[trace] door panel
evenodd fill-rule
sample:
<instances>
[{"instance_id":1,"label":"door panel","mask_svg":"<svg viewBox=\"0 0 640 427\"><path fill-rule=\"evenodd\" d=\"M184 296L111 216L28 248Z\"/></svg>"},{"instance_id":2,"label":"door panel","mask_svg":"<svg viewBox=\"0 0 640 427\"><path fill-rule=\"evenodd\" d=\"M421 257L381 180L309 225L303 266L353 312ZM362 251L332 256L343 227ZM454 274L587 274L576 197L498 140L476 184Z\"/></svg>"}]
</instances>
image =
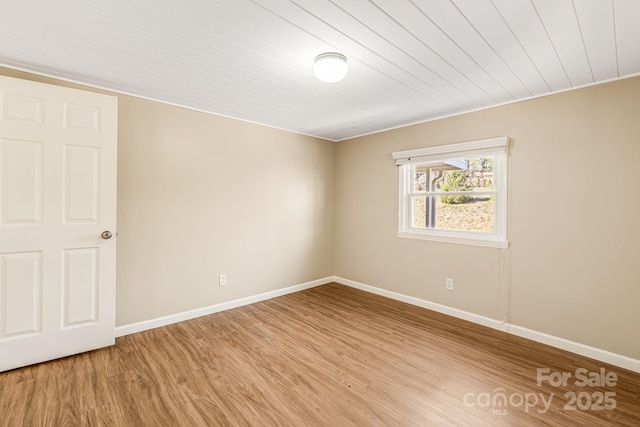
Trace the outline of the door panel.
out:
<instances>
[{"instance_id":1,"label":"door panel","mask_svg":"<svg viewBox=\"0 0 640 427\"><path fill-rule=\"evenodd\" d=\"M0 269L0 297L3 303L2 310L4 314L1 320L0 339L16 338L21 336L37 334L41 333L41 298L42 292L41 269L41 252L28 252L26 253L6 253L1 256Z\"/></svg>"},{"instance_id":2,"label":"door panel","mask_svg":"<svg viewBox=\"0 0 640 427\"><path fill-rule=\"evenodd\" d=\"M94 106L88 105L82 105L65 103L65 112L64 119L65 129L69 130L78 131L98 133L100 132L100 117L101 119L100 109Z\"/></svg>"},{"instance_id":3,"label":"door panel","mask_svg":"<svg viewBox=\"0 0 640 427\"><path fill-rule=\"evenodd\" d=\"M8 139L0 141L0 157L2 161L2 180L3 186L1 190L3 207L1 216L3 224L18 224L41 223L42 207L42 142L23 140Z\"/></svg>"},{"instance_id":4,"label":"door panel","mask_svg":"<svg viewBox=\"0 0 640 427\"><path fill-rule=\"evenodd\" d=\"M0 76L0 371L110 345L115 342L115 268L117 101L115 97ZM109 229L115 237L107 240L101 238L101 233Z\"/></svg>"},{"instance_id":5,"label":"door panel","mask_svg":"<svg viewBox=\"0 0 640 427\"><path fill-rule=\"evenodd\" d=\"M64 158L65 167L64 174L65 190L64 194L65 204L65 223L99 223L99 215L98 204L100 197L99 169L100 165L100 148L65 145Z\"/></svg>"},{"instance_id":6,"label":"door panel","mask_svg":"<svg viewBox=\"0 0 640 427\"><path fill-rule=\"evenodd\" d=\"M84 248L82 249L71 249L65 250L64 287L64 327L66 328L91 323L95 323L98 319L98 306L99 282L97 274L99 254L98 253L99 248Z\"/></svg>"},{"instance_id":7,"label":"door panel","mask_svg":"<svg viewBox=\"0 0 640 427\"><path fill-rule=\"evenodd\" d=\"M27 125L43 127L43 108L44 100L37 97L24 96L11 93L3 93L2 120L5 123L13 123L21 125Z\"/></svg>"}]
</instances>

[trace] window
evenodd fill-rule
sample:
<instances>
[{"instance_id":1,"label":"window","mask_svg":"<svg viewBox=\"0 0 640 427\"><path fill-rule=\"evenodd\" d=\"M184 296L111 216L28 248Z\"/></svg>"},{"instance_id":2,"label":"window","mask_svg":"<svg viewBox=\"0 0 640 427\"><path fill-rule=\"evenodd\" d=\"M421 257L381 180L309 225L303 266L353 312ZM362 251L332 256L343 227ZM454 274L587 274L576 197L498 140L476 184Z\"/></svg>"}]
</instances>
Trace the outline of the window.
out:
<instances>
[{"instance_id":1,"label":"window","mask_svg":"<svg viewBox=\"0 0 640 427\"><path fill-rule=\"evenodd\" d=\"M399 167L399 218L398 237L431 240L503 248L509 247L506 237L507 215L507 153L508 139L504 137L492 139L412 150L393 153L393 157Z\"/></svg>"}]
</instances>

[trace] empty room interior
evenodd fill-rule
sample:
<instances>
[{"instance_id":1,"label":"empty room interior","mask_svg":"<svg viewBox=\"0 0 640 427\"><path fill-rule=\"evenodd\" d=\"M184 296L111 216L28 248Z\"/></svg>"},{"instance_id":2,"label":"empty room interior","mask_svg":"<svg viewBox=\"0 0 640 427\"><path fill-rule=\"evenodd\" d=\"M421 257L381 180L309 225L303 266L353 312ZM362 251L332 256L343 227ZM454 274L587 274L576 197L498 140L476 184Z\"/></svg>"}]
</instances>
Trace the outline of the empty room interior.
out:
<instances>
[{"instance_id":1,"label":"empty room interior","mask_svg":"<svg viewBox=\"0 0 640 427\"><path fill-rule=\"evenodd\" d=\"M632 0L198 0L6 0L0 8L0 426L571 426L640 426L640 199L640 3Z\"/></svg>"}]
</instances>

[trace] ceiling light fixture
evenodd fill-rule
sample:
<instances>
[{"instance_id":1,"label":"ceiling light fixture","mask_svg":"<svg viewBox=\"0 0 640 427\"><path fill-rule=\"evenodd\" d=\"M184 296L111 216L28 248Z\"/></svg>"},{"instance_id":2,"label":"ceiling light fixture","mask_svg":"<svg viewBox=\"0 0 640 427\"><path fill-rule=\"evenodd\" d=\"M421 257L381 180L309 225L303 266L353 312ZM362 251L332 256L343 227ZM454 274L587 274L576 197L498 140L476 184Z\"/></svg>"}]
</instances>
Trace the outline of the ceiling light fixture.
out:
<instances>
[{"instance_id":1,"label":"ceiling light fixture","mask_svg":"<svg viewBox=\"0 0 640 427\"><path fill-rule=\"evenodd\" d=\"M337 53L330 52L328 53L324 53L319 55L315 58L314 71L315 76L321 81L331 83L337 82L343 79L346 75L348 71L347 59L344 55Z\"/></svg>"}]
</instances>

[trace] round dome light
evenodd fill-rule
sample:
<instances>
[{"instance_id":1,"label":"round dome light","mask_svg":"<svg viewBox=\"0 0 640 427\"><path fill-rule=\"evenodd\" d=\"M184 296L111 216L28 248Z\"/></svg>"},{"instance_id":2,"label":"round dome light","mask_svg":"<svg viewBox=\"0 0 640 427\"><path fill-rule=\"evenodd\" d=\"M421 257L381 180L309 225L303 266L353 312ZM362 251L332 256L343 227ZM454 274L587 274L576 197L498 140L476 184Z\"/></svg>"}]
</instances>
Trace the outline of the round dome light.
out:
<instances>
[{"instance_id":1,"label":"round dome light","mask_svg":"<svg viewBox=\"0 0 640 427\"><path fill-rule=\"evenodd\" d=\"M347 59L344 55L337 53L324 53L319 55L315 58L314 71L315 76L320 80L324 82L332 83L340 81L346 76L348 69Z\"/></svg>"}]
</instances>

